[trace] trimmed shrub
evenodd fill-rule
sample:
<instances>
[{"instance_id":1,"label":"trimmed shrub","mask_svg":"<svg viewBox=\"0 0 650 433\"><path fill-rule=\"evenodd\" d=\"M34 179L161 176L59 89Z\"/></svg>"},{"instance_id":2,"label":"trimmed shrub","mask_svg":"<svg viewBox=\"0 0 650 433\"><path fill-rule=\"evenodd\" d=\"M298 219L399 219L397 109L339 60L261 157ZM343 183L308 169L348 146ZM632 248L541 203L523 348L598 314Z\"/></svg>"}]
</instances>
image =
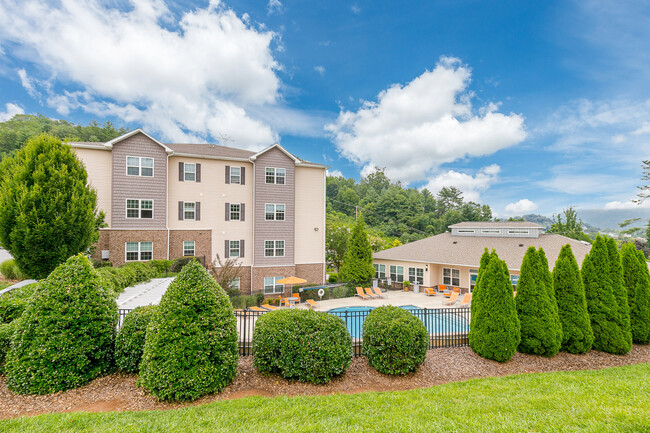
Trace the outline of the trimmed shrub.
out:
<instances>
[{"instance_id":1,"label":"trimmed shrub","mask_svg":"<svg viewBox=\"0 0 650 433\"><path fill-rule=\"evenodd\" d=\"M9 323L20 317L26 308L30 298L35 290L38 283L34 283L21 287L3 295L0 299L0 323Z\"/></svg>"},{"instance_id":2,"label":"trimmed shrub","mask_svg":"<svg viewBox=\"0 0 650 433\"><path fill-rule=\"evenodd\" d=\"M331 273L328 278L328 282L330 283L334 283L338 282L338 273Z\"/></svg>"},{"instance_id":3,"label":"trimmed shrub","mask_svg":"<svg viewBox=\"0 0 650 433\"><path fill-rule=\"evenodd\" d=\"M618 305L613 293L610 269L610 257L608 252L607 241L601 236L597 236L590 251L583 261L581 273L584 286L589 314L594 335L593 349L616 354L624 354L629 352L631 348L624 331L620 326L620 319L618 313Z\"/></svg>"},{"instance_id":4,"label":"trimmed shrub","mask_svg":"<svg viewBox=\"0 0 650 433\"><path fill-rule=\"evenodd\" d=\"M507 267L506 263L498 258L497 254L493 251L489 257L489 261L485 270L479 272L478 288L475 286L472 305L469 339L470 347L480 356L500 362L504 362L512 358L520 342L520 326ZM480 300L479 305L475 305L476 299ZM482 258L482 264L487 261ZM477 294L479 298L474 298Z\"/></svg>"},{"instance_id":5,"label":"trimmed shrub","mask_svg":"<svg viewBox=\"0 0 650 433\"><path fill-rule=\"evenodd\" d=\"M136 308L127 314L121 327L117 334L115 345L115 357L116 365L120 370L131 373L138 373L140 364L142 357L145 341L146 330L155 310L156 306L145 306Z\"/></svg>"},{"instance_id":6,"label":"trimmed shrub","mask_svg":"<svg viewBox=\"0 0 650 433\"><path fill-rule=\"evenodd\" d=\"M521 330L521 340L518 347L518 352L547 356L553 356L558 353L562 342L562 331L548 266L543 250L537 251L532 245L526 252L522 263L517 288L516 306Z\"/></svg>"},{"instance_id":7,"label":"trimmed shrub","mask_svg":"<svg viewBox=\"0 0 650 433\"><path fill-rule=\"evenodd\" d=\"M86 384L91 380L112 370L115 333L118 317L117 306L109 293L101 284L101 279L87 258L80 254L70 258L51 273L46 280L40 282L17 326L12 341L12 346L6 360L7 386L16 393L43 394L66 390Z\"/></svg>"},{"instance_id":8,"label":"trimmed shrub","mask_svg":"<svg viewBox=\"0 0 650 433\"><path fill-rule=\"evenodd\" d=\"M646 344L650 343L650 304L649 293L650 280L648 277L648 268L642 251L637 251L634 244L628 243L622 247L621 254L621 259L623 274L623 281L624 287L627 292L629 305L631 330L634 343L641 344Z\"/></svg>"},{"instance_id":9,"label":"trimmed shrub","mask_svg":"<svg viewBox=\"0 0 650 433\"><path fill-rule=\"evenodd\" d=\"M4 368L6 356L9 351L12 337L17 321L9 323L4 323L0 324L0 374L4 374Z\"/></svg>"},{"instance_id":10,"label":"trimmed shrub","mask_svg":"<svg viewBox=\"0 0 650 433\"><path fill-rule=\"evenodd\" d=\"M196 260L186 266L172 283L162 298L147 328L142 361L140 365L140 383L160 400L169 401L193 400L207 394L220 391L228 385L235 376L238 360L238 353L236 323L232 306L225 292Z\"/></svg>"},{"instance_id":11,"label":"trimmed shrub","mask_svg":"<svg viewBox=\"0 0 650 433\"><path fill-rule=\"evenodd\" d=\"M181 257L176 259L172 261L171 268L171 272L177 273L181 272L184 267L185 266L195 259L195 257L185 256L187 257Z\"/></svg>"},{"instance_id":12,"label":"trimmed shrub","mask_svg":"<svg viewBox=\"0 0 650 433\"><path fill-rule=\"evenodd\" d=\"M332 290L332 297L335 299L347 297L349 297L349 288L345 286L340 286L338 287L334 287Z\"/></svg>"},{"instance_id":13,"label":"trimmed shrub","mask_svg":"<svg viewBox=\"0 0 650 433\"><path fill-rule=\"evenodd\" d=\"M362 352L368 359L371 366L381 373L395 375L408 373L416 370L425 361L429 340L429 333L421 321L412 314L402 308L391 306L383 306L372 310L363 323L363 341Z\"/></svg>"},{"instance_id":14,"label":"trimmed shrub","mask_svg":"<svg viewBox=\"0 0 650 433\"><path fill-rule=\"evenodd\" d=\"M97 269L105 267L111 267L113 266L112 261L95 259L94 258L90 260L94 268Z\"/></svg>"},{"instance_id":15,"label":"trimmed shrub","mask_svg":"<svg viewBox=\"0 0 650 433\"><path fill-rule=\"evenodd\" d=\"M630 351L632 347L632 334L630 320L630 313L626 288L623 283L623 273L621 259L616 241L612 238L607 238L607 247L610 266L609 266L613 292L616 303L618 325L622 332L625 342L626 353Z\"/></svg>"},{"instance_id":16,"label":"trimmed shrub","mask_svg":"<svg viewBox=\"0 0 650 433\"><path fill-rule=\"evenodd\" d=\"M152 260L146 263L154 269L156 274L155 277L162 277L166 276L170 271L171 273L171 269L173 262L170 260L166 260L163 259L159 260Z\"/></svg>"},{"instance_id":17,"label":"trimmed shrub","mask_svg":"<svg viewBox=\"0 0 650 433\"><path fill-rule=\"evenodd\" d=\"M10 259L3 261L0 265L0 273L6 278L10 280L24 280L26 277L21 271L18 267L14 259Z\"/></svg>"},{"instance_id":18,"label":"trimmed shrub","mask_svg":"<svg viewBox=\"0 0 650 433\"><path fill-rule=\"evenodd\" d=\"M332 378L346 371L351 362L352 352L351 338L342 319L324 312L298 309L272 311L261 316L257 321L253 336L254 364L261 373L271 373L278 374L286 379L320 384L329 382Z\"/></svg>"},{"instance_id":19,"label":"trimmed shrub","mask_svg":"<svg viewBox=\"0 0 650 433\"><path fill-rule=\"evenodd\" d=\"M576 354L586 353L592 348L594 337L587 307L585 292L577 262L569 244L563 246L554 267L553 272L554 289L557 302L559 316L562 328L562 341L561 350Z\"/></svg>"}]
</instances>

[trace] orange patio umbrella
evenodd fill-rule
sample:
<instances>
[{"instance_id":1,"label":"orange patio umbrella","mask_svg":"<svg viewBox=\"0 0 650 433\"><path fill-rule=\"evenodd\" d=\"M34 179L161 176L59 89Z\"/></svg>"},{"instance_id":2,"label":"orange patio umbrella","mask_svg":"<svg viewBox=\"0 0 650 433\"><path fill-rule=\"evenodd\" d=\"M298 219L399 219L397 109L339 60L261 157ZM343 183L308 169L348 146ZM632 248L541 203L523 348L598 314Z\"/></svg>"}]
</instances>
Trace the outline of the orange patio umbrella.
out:
<instances>
[{"instance_id":1,"label":"orange patio umbrella","mask_svg":"<svg viewBox=\"0 0 650 433\"><path fill-rule=\"evenodd\" d=\"M293 276L291 277L287 277L280 280L276 281L276 284L291 285L299 284L303 284L307 282L307 280Z\"/></svg>"}]
</instances>

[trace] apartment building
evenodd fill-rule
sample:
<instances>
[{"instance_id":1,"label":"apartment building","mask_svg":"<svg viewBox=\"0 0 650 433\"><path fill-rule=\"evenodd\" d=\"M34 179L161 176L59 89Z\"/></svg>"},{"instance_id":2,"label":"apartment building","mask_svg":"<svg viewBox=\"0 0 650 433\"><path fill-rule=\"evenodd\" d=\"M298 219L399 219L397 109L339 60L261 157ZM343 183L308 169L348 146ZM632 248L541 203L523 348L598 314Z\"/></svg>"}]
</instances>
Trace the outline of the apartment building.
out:
<instances>
[{"instance_id":1,"label":"apartment building","mask_svg":"<svg viewBox=\"0 0 650 433\"><path fill-rule=\"evenodd\" d=\"M212 263L218 255L221 259L236 258L241 265L240 279L235 283L243 293L274 295L286 290L275 282L287 276L297 276L311 283L323 283L325 276L325 200L326 166L300 160L277 143L259 152L211 144L164 144L139 129L104 143L69 143L87 168L89 183L98 193L98 208L106 213L107 228L101 229L97 249L97 257L109 260L116 266L127 262L157 259L173 259L184 256L205 257L206 264Z\"/></svg>"}]
</instances>

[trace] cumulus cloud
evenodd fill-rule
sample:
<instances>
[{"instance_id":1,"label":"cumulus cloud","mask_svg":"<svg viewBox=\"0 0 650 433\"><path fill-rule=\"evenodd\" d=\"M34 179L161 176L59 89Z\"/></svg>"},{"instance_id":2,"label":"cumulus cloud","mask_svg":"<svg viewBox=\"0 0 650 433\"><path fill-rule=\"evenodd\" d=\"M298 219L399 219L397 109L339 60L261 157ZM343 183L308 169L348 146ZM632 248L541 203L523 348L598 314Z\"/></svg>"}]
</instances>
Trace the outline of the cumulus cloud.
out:
<instances>
[{"instance_id":1,"label":"cumulus cloud","mask_svg":"<svg viewBox=\"0 0 650 433\"><path fill-rule=\"evenodd\" d=\"M341 155L357 164L364 166L361 173L367 174L377 167L386 167L386 174L392 179L398 179L406 183L426 179L442 164L466 157L487 155L519 143L525 139L524 120L520 115L499 113L497 105L491 103L477 108L473 107L471 100L472 94L468 89L472 72L456 58L442 58L432 71L427 71L407 84L395 84L378 94L377 101L367 101L355 112L342 109L336 121L325 126Z\"/></svg>"},{"instance_id":2,"label":"cumulus cloud","mask_svg":"<svg viewBox=\"0 0 650 433\"><path fill-rule=\"evenodd\" d=\"M283 4L278 0L269 0L267 6L267 10L269 15L271 15L275 13L282 13L283 11Z\"/></svg>"},{"instance_id":3,"label":"cumulus cloud","mask_svg":"<svg viewBox=\"0 0 650 433\"><path fill-rule=\"evenodd\" d=\"M630 200L628 201L613 201L606 203L604 209L608 210L617 209L650 209L650 200L646 200L639 204L638 204Z\"/></svg>"},{"instance_id":4,"label":"cumulus cloud","mask_svg":"<svg viewBox=\"0 0 650 433\"><path fill-rule=\"evenodd\" d=\"M336 169L334 170L327 170L327 176L338 177L344 177L341 171Z\"/></svg>"},{"instance_id":5,"label":"cumulus cloud","mask_svg":"<svg viewBox=\"0 0 650 433\"><path fill-rule=\"evenodd\" d=\"M0 2L0 43L7 41L18 48L15 53L51 74L50 80L74 90L55 92L48 88L47 102L63 115L76 108L97 115L116 116L126 121L139 123L153 133L162 133L163 139L178 140L189 137L231 137L235 146L260 148L278 140L278 134L271 126L251 116L250 110L278 105L280 83L276 73L281 67L273 57L271 45L276 35L272 32L258 29L216 0L204 8L193 9L176 19L161 0L143 0L133 3L133 9L125 11L113 8L111 4L94 0L80 3L70 0L50 4L33 0L18 3ZM27 91L36 91L25 70L18 72Z\"/></svg>"},{"instance_id":6,"label":"cumulus cloud","mask_svg":"<svg viewBox=\"0 0 650 433\"><path fill-rule=\"evenodd\" d=\"M483 168L474 175L458 172L453 170L449 170L430 179L427 184L423 187L429 190L432 194L436 194L444 187L449 187L454 186L463 192L463 196L466 201L470 201L479 202L481 193L485 191L493 184L497 181L500 168L498 165L494 164Z\"/></svg>"},{"instance_id":7,"label":"cumulus cloud","mask_svg":"<svg viewBox=\"0 0 650 433\"><path fill-rule=\"evenodd\" d=\"M510 203L505 207L506 213L513 215L522 215L533 211L537 209L538 205L532 201L527 199L522 199L516 202Z\"/></svg>"},{"instance_id":8,"label":"cumulus cloud","mask_svg":"<svg viewBox=\"0 0 650 433\"><path fill-rule=\"evenodd\" d=\"M325 67L321 65L316 65L318 66L314 66L314 70L322 76L325 74Z\"/></svg>"},{"instance_id":9,"label":"cumulus cloud","mask_svg":"<svg viewBox=\"0 0 650 433\"><path fill-rule=\"evenodd\" d=\"M24 110L19 106L15 104L11 103L7 103L5 106L5 111L0 111L0 122L3 122L11 119L14 115L19 114L24 114Z\"/></svg>"}]
</instances>

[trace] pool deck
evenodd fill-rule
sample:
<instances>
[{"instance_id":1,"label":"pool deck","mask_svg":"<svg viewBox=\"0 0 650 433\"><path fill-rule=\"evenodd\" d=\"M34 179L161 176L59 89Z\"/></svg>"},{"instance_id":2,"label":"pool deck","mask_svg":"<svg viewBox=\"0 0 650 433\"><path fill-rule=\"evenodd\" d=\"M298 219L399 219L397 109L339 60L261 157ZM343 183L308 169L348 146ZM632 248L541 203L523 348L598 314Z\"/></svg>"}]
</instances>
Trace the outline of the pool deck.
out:
<instances>
[{"instance_id":1,"label":"pool deck","mask_svg":"<svg viewBox=\"0 0 650 433\"><path fill-rule=\"evenodd\" d=\"M335 308L355 306L362 306L377 307L387 305L399 306L412 305L421 308L452 308L457 305L447 305L443 304L443 300L448 300L442 295L428 296L423 293L419 293L399 291L388 291L383 293L384 298L375 298L367 300L361 299L359 296L320 301L316 301L319 306L316 310L323 311L327 311ZM299 308L309 308L306 303L302 303L295 306Z\"/></svg>"}]
</instances>

